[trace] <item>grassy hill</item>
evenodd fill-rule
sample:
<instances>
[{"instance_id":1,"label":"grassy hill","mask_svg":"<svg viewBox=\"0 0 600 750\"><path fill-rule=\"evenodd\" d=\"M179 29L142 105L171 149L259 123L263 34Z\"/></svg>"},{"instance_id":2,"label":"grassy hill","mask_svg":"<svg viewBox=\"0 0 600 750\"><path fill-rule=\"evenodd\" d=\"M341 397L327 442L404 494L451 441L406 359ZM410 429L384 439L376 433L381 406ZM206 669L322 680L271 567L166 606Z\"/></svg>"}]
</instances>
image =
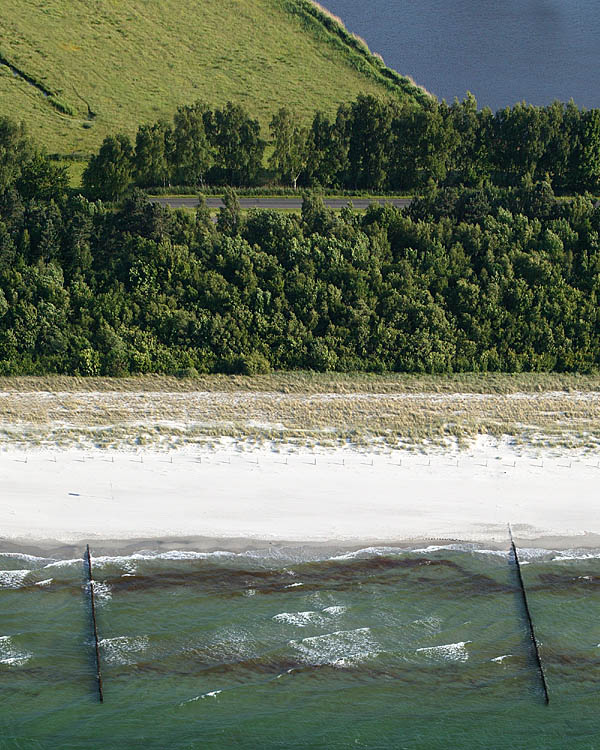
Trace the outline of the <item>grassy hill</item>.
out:
<instances>
[{"instance_id":1,"label":"grassy hill","mask_svg":"<svg viewBox=\"0 0 600 750\"><path fill-rule=\"evenodd\" d=\"M276 108L284 103L307 116L317 108L332 112L340 102L355 98L359 92L399 96L419 101L428 94L387 67L360 41L309 0L2 0L0 19L0 113L26 122L32 135L52 153L89 153L97 147L108 132L122 131L133 135L139 123L171 117L177 105L202 99L216 106L231 100L241 103L265 125Z\"/></svg>"}]
</instances>

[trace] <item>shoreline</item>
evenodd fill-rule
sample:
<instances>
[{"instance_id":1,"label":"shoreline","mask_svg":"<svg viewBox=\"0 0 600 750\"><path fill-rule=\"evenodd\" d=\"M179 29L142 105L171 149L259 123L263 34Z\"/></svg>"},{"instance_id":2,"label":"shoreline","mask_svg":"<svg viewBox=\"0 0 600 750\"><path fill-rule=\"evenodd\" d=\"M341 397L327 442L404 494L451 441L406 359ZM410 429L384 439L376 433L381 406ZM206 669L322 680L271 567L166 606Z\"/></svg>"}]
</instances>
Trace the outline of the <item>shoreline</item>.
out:
<instances>
[{"instance_id":1,"label":"shoreline","mask_svg":"<svg viewBox=\"0 0 600 750\"><path fill-rule=\"evenodd\" d=\"M302 555L308 561L331 558L361 552L370 552L379 554L430 550L459 548L464 547L465 551L490 551L509 554L508 534L506 543L488 540L484 543L455 538L429 538L392 540L367 539L351 543L333 539L325 542L234 538L184 537L106 539L82 537L80 541L66 543L55 539L11 538L0 538L0 555L28 556L52 559L73 560L84 557L85 545L89 541L92 557L124 557L143 554L155 556L181 553L181 559L185 559L185 555L226 553L235 556L255 553L257 557L266 556L281 557ZM571 536L515 537L515 543L518 549L539 551L564 552L569 550L600 551L600 534L583 534Z\"/></svg>"}]
</instances>

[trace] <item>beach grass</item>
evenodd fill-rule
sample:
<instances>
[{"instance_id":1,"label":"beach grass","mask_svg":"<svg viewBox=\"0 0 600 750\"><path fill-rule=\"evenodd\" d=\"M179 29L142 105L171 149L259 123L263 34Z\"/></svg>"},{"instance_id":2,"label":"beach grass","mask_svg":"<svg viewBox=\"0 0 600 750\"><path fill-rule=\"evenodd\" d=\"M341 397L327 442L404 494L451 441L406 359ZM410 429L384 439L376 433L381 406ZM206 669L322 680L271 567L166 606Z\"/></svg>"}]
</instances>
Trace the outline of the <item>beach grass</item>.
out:
<instances>
[{"instance_id":1,"label":"beach grass","mask_svg":"<svg viewBox=\"0 0 600 750\"><path fill-rule=\"evenodd\" d=\"M173 449L191 445L217 445L224 437L238 441L243 446L264 445L319 449L351 447L385 452L397 448L422 451L465 447L480 435L509 438L515 447L567 448L595 452L600 446L600 377L569 375L457 375L445 377L391 375L387 376L284 373L252 377L215 375L189 379L148 376L122 379L53 377L0 379L0 444L65 446Z\"/></svg>"},{"instance_id":2,"label":"beach grass","mask_svg":"<svg viewBox=\"0 0 600 750\"><path fill-rule=\"evenodd\" d=\"M313 393L460 393L494 394L537 393L547 391L600 391L600 374L546 373L459 373L439 375L392 373L388 374L288 371L254 376L215 374L184 378L154 374L120 378L106 377L86 377L55 375L33 376L0 376L0 391L34 391L167 392L183 392L212 391L216 392L255 391Z\"/></svg>"}]
</instances>

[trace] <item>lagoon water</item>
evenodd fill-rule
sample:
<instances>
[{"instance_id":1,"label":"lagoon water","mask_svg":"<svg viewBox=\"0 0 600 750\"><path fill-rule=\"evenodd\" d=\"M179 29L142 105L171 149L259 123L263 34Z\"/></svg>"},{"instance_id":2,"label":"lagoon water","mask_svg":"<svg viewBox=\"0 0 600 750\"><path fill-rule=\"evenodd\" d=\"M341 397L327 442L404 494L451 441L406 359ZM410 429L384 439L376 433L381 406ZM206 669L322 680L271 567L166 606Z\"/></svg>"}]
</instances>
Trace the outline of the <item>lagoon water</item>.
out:
<instances>
[{"instance_id":1,"label":"lagoon water","mask_svg":"<svg viewBox=\"0 0 600 750\"><path fill-rule=\"evenodd\" d=\"M307 750L466 748L478 749L579 750L597 748L600 736L600 552L523 551L523 571L550 688L551 706L544 705L513 565L506 552L490 552L470 545L416 550L371 549L349 554L316 554L302 548L248 553L150 553L94 559L105 695L105 704L98 704L83 561L0 554L0 750L79 749L211 750L219 748Z\"/></svg>"},{"instance_id":2,"label":"lagoon water","mask_svg":"<svg viewBox=\"0 0 600 750\"><path fill-rule=\"evenodd\" d=\"M324 4L343 19L348 29L364 37L372 50L381 54L390 67L410 76L437 96L451 102L455 96L462 99L468 90L475 94L481 106L489 106L494 110L524 100L537 105L550 104L555 98L567 102L571 97L579 106L600 107L600 87L597 82L600 65L600 6L596 0L373 0L366 5L362 0L326 0Z\"/></svg>"}]
</instances>

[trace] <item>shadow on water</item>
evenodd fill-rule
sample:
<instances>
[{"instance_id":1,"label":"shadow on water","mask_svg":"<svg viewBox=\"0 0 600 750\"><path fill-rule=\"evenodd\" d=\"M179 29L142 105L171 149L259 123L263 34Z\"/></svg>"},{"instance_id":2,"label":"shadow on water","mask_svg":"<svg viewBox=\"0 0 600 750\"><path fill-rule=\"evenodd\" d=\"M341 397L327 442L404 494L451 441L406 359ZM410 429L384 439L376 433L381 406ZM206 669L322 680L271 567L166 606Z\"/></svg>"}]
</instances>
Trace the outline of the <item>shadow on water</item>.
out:
<instances>
[{"instance_id":1,"label":"shadow on water","mask_svg":"<svg viewBox=\"0 0 600 750\"><path fill-rule=\"evenodd\" d=\"M538 582L527 589L532 592L539 592L548 591L554 594L559 593L563 593L571 596L578 590L588 592L590 588L596 588L600 587L600 576L591 574L585 575L575 575L568 573L542 572L538 574Z\"/></svg>"},{"instance_id":2,"label":"shadow on water","mask_svg":"<svg viewBox=\"0 0 600 750\"><path fill-rule=\"evenodd\" d=\"M81 577L79 588L82 598L82 603L85 613L85 617L82 621L86 629L81 631L80 640L85 651L86 672L92 676L89 685L89 694L92 701L102 700L102 692L99 693L99 680L98 676L100 668L97 654L95 637L96 629L96 613L92 603L92 592L91 588L92 574L90 563L84 555L82 560Z\"/></svg>"},{"instance_id":3,"label":"shadow on water","mask_svg":"<svg viewBox=\"0 0 600 750\"><path fill-rule=\"evenodd\" d=\"M450 598L459 595L484 595L509 592L511 588L484 574L478 574L454 561L444 559L379 557L349 561L331 561L301 565L292 569L267 569L233 568L205 564L201 569L182 571L163 571L104 577L105 583L110 586L113 595L192 586L202 593L226 597L244 595L250 587L257 594L278 594L296 587L298 592L309 592L321 590L326 587L329 591L349 591L368 585L393 587L416 584L422 587L440 588L439 594Z\"/></svg>"},{"instance_id":4,"label":"shadow on water","mask_svg":"<svg viewBox=\"0 0 600 750\"><path fill-rule=\"evenodd\" d=\"M311 592L325 589L341 592L354 590L366 585L393 587L417 585L423 588L436 588L439 596L453 598L458 595L475 596L510 592L512 588L485 574L477 573L453 560L416 557L377 556L370 558L353 560L316 562L297 565L293 568L236 568L205 562L198 568L157 570L123 574L101 568L101 578L114 595L193 587L198 593L226 597L244 596L250 588L257 594L279 594L286 591ZM63 580L56 578L44 588L44 593L61 592L79 594L80 585L71 579ZM19 587L22 592L40 590L35 585Z\"/></svg>"},{"instance_id":5,"label":"shadow on water","mask_svg":"<svg viewBox=\"0 0 600 750\"><path fill-rule=\"evenodd\" d=\"M519 564L515 548L513 547L509 550L508 559L509 576L513 588L515 609L518 615L523 636L523 646L526 657L526 663L531 676L531 686L533 691L547 703L549 699L539 648L534 629L535 625L532 620L527 601L527 593L521 576Z\"/></svg>"}]
</instances>

